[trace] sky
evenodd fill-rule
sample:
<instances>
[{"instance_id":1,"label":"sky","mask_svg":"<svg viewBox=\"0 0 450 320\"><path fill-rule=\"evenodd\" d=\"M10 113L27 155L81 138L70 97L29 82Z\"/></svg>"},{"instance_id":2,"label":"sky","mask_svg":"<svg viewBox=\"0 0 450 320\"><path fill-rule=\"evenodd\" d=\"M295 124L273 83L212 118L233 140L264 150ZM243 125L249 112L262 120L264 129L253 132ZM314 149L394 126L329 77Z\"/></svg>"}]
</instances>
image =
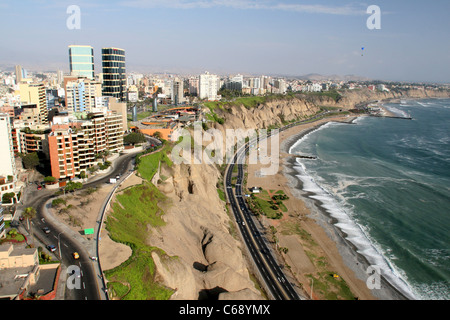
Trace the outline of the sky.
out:
<instances>
[{"instance_id":1,"label":"sky","mask_svg":"<svg viewBox=\"0 0 450 320\"><path fill-rule=\"evenodd\" d=\"M18 64L29 70L69 70L68 46L74 44L94 46L96 71L101 73L101 47L117 47L126 50L127 72L150 73L202 73L206 71L219 74L272 75L299 76L314 73L325 75L355 75L379 80L450 83L450 18L450 0L372 0L368 2L340 0L296 0L68 0L0 0L0 69ZM371 4L380 7L380 29L368 29L367 20L372 16L366 10ZM66 13L70 4L80 7L80 29L69 29L66 21L71 19L72 12Z\"/></svg>"}]
</instances>

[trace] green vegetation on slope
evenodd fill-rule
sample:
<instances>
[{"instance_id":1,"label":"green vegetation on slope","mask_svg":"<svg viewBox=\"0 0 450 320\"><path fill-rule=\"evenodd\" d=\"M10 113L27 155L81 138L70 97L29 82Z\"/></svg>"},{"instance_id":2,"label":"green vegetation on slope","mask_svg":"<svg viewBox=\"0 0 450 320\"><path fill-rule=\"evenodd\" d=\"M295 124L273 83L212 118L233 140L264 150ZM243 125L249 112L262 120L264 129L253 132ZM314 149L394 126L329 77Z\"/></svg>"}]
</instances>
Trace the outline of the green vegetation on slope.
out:
<instances>
[{"instance_id":1,"label":"green vegetation on slope","mask_svg":"<svg viewBox=\"0 0 450 320\"><path fill-rule=\"evenodd\" d=\"M144 184L132 187L117 196L116 202L112 204L112 213L108 218L105 224L112 240L129 245L132 249L132 256L126 261L119 266L113 269L104 272L109 281L108 285L117 295L126 300L146 300L150 299L165 300L169 298L173 293L173 291L155 282L155 266L151 254L154 251L161 255L166 255L163 251L157 248L148 246L146 242L149 233L149 229L162 226L165 224L161 217L164 213L158 206L158 202L166 199L152 183L144 183ZM128 286L129 290L125 296L123 296L123 286Z\"/></svg>"},{"instance_id":2,"label":"green vegetation on slope","mask_svg":"<svg viewBox=\"0 0 450 320\"><path fill-rule=\"evenodd\" d=\"M159 248L149 246L146 239L153 228L163 227L165 223L161 217L165 212L157 205L167 199L153 184L149 182L157 171L160 163L164 162L171 167L172 163L167 155L172 145L166 142L160 151L149 155L141 155L136 160L139 174L145 180L143 184L131 187L116 196L116 200L112 205L112 211L105 223L107 229L112 240L131 246L132 254L130 258L119 266L113 269L105 271L105 275L108 279L108 286L116 297L125 300L168 300L174 291L165 287L155 281L155 265L151 255L155 251L160 257L166 257L165 253Z\"/></svg>"},{"instance_id":3,"label":"green vegetation on slope","mask_svg":"<svg viewBox=\"0 0 450 320\"><path fill-rule=\"evenodd\" d=\"M230 101L212 101L203 103L204 106L208 108L212 112L217 108L223 109L226 107L230 107L243 105L244 107L249 109L256 107L261 104L272 101L277 100L289 100L294 98L294 94L289 94L285 95L281 94L271 94L273 95L260 96L256 96L240 97Z\"/></svg>"},{"instance_id":4,"label":"green vegetation on slope","mask_svg":"<svg viewBox=\"0 0 450 320\"><path fill-rule=\"evenodd\" d=\"M157 171L160 163L163 162L167 164L170 168L172 166L172 162L167 155L170 152L171 148L170 144L167 141L161 151L148 155L144 155L136 159L137 170L141 177L150 182Z\"/></svg>"}]
</instances>

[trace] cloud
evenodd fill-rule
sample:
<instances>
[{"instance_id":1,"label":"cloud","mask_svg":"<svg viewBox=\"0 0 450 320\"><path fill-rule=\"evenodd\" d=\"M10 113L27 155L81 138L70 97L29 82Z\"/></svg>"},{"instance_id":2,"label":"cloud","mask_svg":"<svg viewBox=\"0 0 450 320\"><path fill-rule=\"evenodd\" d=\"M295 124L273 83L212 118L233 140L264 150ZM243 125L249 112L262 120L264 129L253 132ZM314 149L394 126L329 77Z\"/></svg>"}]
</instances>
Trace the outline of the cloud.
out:
<instances>
[{"instance_id":1,"label":"cloud","mask_svg":"<svg viewBox=\"0 0 450 320\"><path fill-rule=\"evenodd\" d=\"M182 9L204 9L221 7L245 10L266 10L291 11L302 13L329 14L336 15L355 15L366 14L365 9L349 5L343 6L313 5L285 3L279 3L279 1L267 0L198 0L133 0L129 1L121 1L119 5L140 8L159 8Z\"/></svg>"}]
</instances>

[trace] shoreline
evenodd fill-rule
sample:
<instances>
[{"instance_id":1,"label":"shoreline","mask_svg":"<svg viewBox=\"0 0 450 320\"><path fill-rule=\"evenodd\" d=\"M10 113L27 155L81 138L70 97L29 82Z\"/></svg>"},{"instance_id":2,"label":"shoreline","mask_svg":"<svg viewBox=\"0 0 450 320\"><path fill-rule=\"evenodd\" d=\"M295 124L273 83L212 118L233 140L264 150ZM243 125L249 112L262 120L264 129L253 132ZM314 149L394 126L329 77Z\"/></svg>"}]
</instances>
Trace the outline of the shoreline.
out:
<instances>
[{"instance_id":1,"label":"shoreline","mask_svg":"<svg viewBox=\"0 0 450 320\"><path fill-rule=\"evenodd\" d=\"M303 182L295 176L299 174L294 167L296 156L289 153L289 149L301 138L331 122L338 122L351 124L361 116L334 116L294 127L280 133L280 164L277 175L262 177L257 175L258 168L264 166L248 165L248 179L247 186L261 186L267 190L275 190L282 189L290 197L285 203L288 211L281 220L274 220L264 217L260 220L264 225L277 228L281 247L288 247L288 254L276 253L290 268L290 274L302 288L304 294L314 300L322 298L312 287L317 290L314 282L310 283L312 277L322 271L306 252L305 244L297 234L284 234L286 227L293 225L304 230L318 246L313 254L319 253L326 260L329 269L337 273L344 279L354 296L361 300L409 300L404 294L392 285L381 275L380 280L382 288L371 290L367 287L366 281L369 275L365 272L369 264L366 258L358 252L355 246L345 239L346 235L335 225L336 222L322 206L319 200L309 198L309 194L303 191Z\"/></svg>"},{"instance_id":2,"label":"shoreline","mask_svg":"<svg viewBox=\"0 0 450 320\"><path fill-rule=\"evenodd\" d=\"M305 202L311 211L310 215L318 225L322 227L327 234L336 244L344 262L355 274L359 278L364 280L369 276L366 272L367 268L371 265L365 256L357 252L358 248L354 244L347 240L347 234L337 226L338 220L332 217L328 211L323 207L323 203L319 200L310 198L314 193L303 190L303 182L297 178L298 173L294 167L298 165L295 156L289 153L290 149L302 138L311 133L330 123L344 123L346 122L329 119L330 120L305 130L297 129L297 132L292 134L281 141L280 146L280 152L288 154L282 166L282 172L288 179L292 194L299 199ZM381 289L372 289L371 292L375 298L382 300L409 300L409 298L381 275ZM352 124L360 116L354 116L347 124ZM387 115L392 113L383 107Z\"/></svg>"}]
</instances>

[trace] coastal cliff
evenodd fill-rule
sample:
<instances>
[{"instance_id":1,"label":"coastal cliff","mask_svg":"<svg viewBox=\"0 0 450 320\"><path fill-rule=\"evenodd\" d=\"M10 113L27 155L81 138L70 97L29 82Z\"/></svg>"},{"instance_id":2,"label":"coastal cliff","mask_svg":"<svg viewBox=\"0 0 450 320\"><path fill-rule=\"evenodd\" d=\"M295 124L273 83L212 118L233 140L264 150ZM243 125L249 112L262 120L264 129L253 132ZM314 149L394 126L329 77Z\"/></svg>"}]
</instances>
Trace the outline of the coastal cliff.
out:
<instances>
[{"instance_id":1,"label":"coastal cliff","mask_svg":"<svg viewBox=\"0 0 450 320\"><path fill-rule=\"evenodd\" d=\"M176 257L176 259L165 259L156 253L153 254L159 282L175 290L171 298L177 300L185 300L235 298L244 294L247 299L262 299L261 295L250 278L242 251L242 244L232 236L233 232L230 217L227 213L224 202L219 198L217 186L221 179L219 170L213 165L191 165L182 164L169 167L162 165L159 174L164 180L158 179L157 187L170 199L172 204L165 211L164 219L167 225L153 232L148 243L162 249L171 257Z\"/></svg>"},{"instance_id":2,"label":"coastal cliff","mask_svg":"<svg viewBox=\"0 0 450 320\"><path fill-rule=\"evenodd\" d=\"M251 278L248 263L245 257L245 249L239 238L231 215L227 212L226 203L220 197L218 191L223 182L219 166L204 164L174 164L171 168L162 163L153 180L158 189L170 199L171 205L164 209L165 226L154 230L148 240L149 245L162 249L168 256L160 256L155 251L152 255L156 267L157 281L176 291L170 299L184 299L191 300L212 298L225 299L265 299ZM217 123L215 127L221 130L245 128L255 128L274 126L281 126L284 122L308 117L320 111L320 107L299 99L283 99L271 101L253 108L247 108L242 105L223 108L217 111L218 116L226 118L223 126Z\"/></svg>"},{"instance_id":3,"label":"coastal cliff","mask_svg":"<svg viewBox=\"0 0 450 320\"><path fill-rule=\"evenodd\" d=\"M148 240L149 245L160 248L168 255L162 257L156 253L151 254L155 263L158 282L176 291L170 298L192 300L212 298L225 299L265 299L264 294L257 289L257 285L252 281L250 265L246 259L245 249L237 234L232 216L228 213L224 199L220 197L218 190L223 183L220 167L214 164L180 164L169 167L163 163L152 182L171 200L171 205L164 209L165 214L163 218L166 224L153 232ZM337 100L330 97L322 96L307 97L300 95L277 99L270 99L252 106L236 103L225 104L206 110L216 118L224 121L209 121L207 126L224 132L228 129L244 129L275 128L296 120L308 118L322 111L320 106L338 107L349 110L360 104L378 100L423 98L432 97L449 97L449 92L439 92L415 90L400 93L390 92L376 92L368 90L350 90Z\"/></svg>"},{"instance_id":4,"label":"coastal cliff","mask_svg":"<svg viewBox=\"0 0 450 320\"><path fill-rule=\"evenodd\" d=\"M243 105L224 105L224 107L216 110L217 115L225 120L223 125L215 123L213 127L220 129L256 129L282 126L284 123L307 118L321 111L318 104L294 97L289 98L269 100L254 107L247 107Z\"/></svg>"},{"instance_id":5,"label":"coastal cliff","mask_svg":"<svg viewBox=\"0 0 450 320\"><path fill-rule=\"evenodd\" d=\"M361 104L376 101L399 100L415 99L434 98L450 98L450 91L440 90L418 89L413 89L405 90L407 89L387 91L375 91L367 89L355 89L353 90L347 90L337 99L324 95L315 95L311 96L303 94L299 94L298 97L316 105L341 108L349 110L353 109Z\"/></svg>"}]
</instances>

